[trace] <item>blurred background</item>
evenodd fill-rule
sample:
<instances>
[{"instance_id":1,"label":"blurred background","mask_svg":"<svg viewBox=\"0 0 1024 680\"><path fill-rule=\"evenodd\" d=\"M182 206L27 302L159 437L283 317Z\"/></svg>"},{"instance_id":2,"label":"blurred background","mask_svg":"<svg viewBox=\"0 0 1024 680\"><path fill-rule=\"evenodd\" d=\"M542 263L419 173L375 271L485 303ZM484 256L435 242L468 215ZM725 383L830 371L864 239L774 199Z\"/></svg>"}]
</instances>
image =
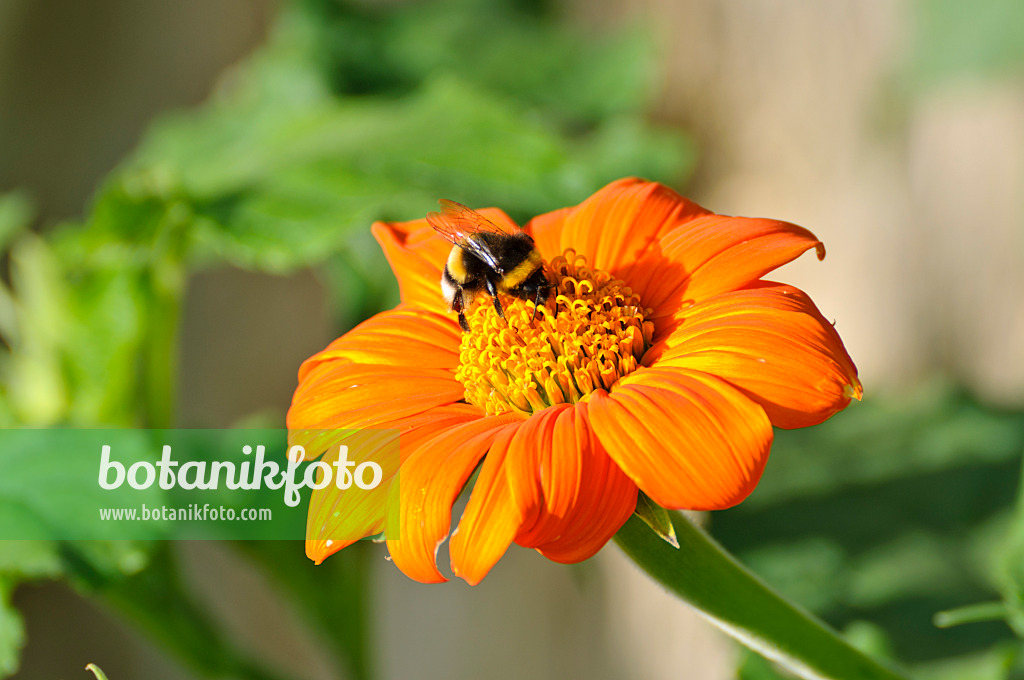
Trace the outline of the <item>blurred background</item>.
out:
<instances>
[{"instance_id":1,"label":"blurred background","mask_svg":"<svg viewBox=\"0 0 1024 680\"><path fill-rule=\"evenodd\" d=\"M0 423L6 426L177 427L282 426L299 363L352 325L397 301L394 279L367 229L374 219L417 219L445 196L473 206L498 205L519 219L581 201L608 181L630 174L663 181L715 212L786 219L813 230L830 250L823 264L808 256L771 276L806 289L841 334L864 379L866 399L816 429L779 433L763 482L744 505L703 519L714 535L777 589L821 616L873 654L896 659L927 680L1023 678L1024 518L1017 502L1024 427L1024 6L1016 0L843 0L827 3L755 0L348 0L3 0L0 4L0 336ZM68 543L39 541L0 543L0 674L22 678L76 678L94 661L114 680L129 678L669 678L770 680L782 676L757 656L740 650L632 568L613 546L584 564L564 568L515 547L481 585L420 586L388 564L383 546L359 544L314 568L298 543ZM939 629L935 613L986 601L981 621Z\"/></svg>"}]
</instances>

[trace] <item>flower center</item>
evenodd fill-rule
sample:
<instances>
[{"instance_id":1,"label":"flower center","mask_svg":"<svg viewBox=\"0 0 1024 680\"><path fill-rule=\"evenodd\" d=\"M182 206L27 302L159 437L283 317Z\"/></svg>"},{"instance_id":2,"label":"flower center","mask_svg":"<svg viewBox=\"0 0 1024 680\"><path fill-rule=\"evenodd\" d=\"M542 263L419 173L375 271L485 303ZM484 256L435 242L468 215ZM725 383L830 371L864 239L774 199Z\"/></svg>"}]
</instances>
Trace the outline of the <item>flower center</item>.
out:
<instances>
[{"instance_id":1,"label":"flower center","mask_svg":"<svg viewBox=\"0 0 1024 680\"><path fill-rule=\"evenodd\" d=\"M513 411L529 414L558 403L576 403L595 389L610 389L617 380L635 370L639 361L651 345L653 323L644 319L652 311L642 307L638 296L608 272L587 268L585 259L570 249L547 264L546 273L553 286L553 310L550 300L539 308L534 319L534 303L505 295L500 298L507 320L499 318L489 299L473 306L467 313L470 331L463 334L456 377L465 385L465 401L484 408L488 416Z\"/></svg>"}]
</instances>

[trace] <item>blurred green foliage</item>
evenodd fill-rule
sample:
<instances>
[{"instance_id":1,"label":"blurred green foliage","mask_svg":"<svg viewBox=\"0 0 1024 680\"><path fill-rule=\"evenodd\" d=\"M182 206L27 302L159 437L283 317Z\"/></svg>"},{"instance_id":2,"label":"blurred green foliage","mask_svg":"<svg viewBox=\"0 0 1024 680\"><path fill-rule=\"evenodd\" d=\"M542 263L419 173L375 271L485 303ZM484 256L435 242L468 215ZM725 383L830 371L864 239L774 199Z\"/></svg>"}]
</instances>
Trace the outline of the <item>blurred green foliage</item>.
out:
<instances>
[{"instance_id":1,"label":"blurred green foliage","mask_svg":"<svg viewBox=\"0 0 1024 680\"><path fill-rule=\"evenodd\" d=\"M332 291L341 329L395 302L394 281L367 228L373 220L420 218L444 196L474 206L499 205L517 219L577 202L608 181L633 173L679 186L693 166L693 149L680 133L653 127L646 118L656 84L653 44L637 26L600 36L560 22L557 5L542 2L466 0L378 4L329 0L294 0L284 5L267 44L229 74L202 108L157 120L130 158L104 182L83 219L34 233L32 204L20 193L0 197L0 246L5 254L5 285L0 286L0 426L172 426L178 329L189 273L201 267L233 265L277 274L315 266ZM1013 510L1024 446L1024 414L993 411L955 390L933 386L908 401L865 401L821 427L779 434L764 480L747 504L713 517L712 532L769 582L864 643L865 648L912 662L922 678L992 680L1019 677L1021 653L1012 631L1024 632L1024 502ZM167 645L198 674L267 677L222 636L182 581L172 548L155 542L64 543L36 541L0 545L0 674L12 675L25 634L10 595L22 580L64 577L113 606ZM356 546L315 569L295 548L262 543L241 550L285 589L315 630L345 632L323 640L353 677L373 675L366 629L365 551ZM918 77L925 83L967 71L1012 72L1024 61L1021 6L1012 0L976 4L920 0L922 27L914 56ZM941 630L931 623L936 612L1002 597L1011 623L988 622ZM776 671L752 655L741 665L740 678L766 680ZM25 521L54 521L27 505ZM18 505L19 499L0 490L0 504Z\"/></svg>"},{"instance_id":2,"label":"blurred green foliage","mask_svg":"<svg viewBox=\"0 0 1024 680\"><path fill-rule=\"evenodd\" d=\"M1003 598L1006 620L1019 638L1024 639L1024 487L1023 485L1009 526L1007 538L996 553L995 573L996 581Z\"/></svg>"},{"instance_id":3,"label":"blurred green foliage","mask_svg":"<svg viewBox=\"0 0 1024 680\"><path fill-rule=\"evenodd\" d=\"M688 140L677 132L655 128L645 119L655 83L654 51L645 31L628 26L604 37L560 22L556 7L534 2L467 0L377 4L323 0L294 0L283 5L266 45L226 75L206 105L156 121L133 154L103 182L83 219L34 232L32 204L20 193L0 197L0 246L7 257L5 283L0 286L0 426L172 427L179 325L188 275L197 268L230 265L276 273L317 266L332 291L341 327L395 303L395 281L368 231L372 220L421 218L443 196L476 206L499 205L519 219L578 202L608 181L633 174L680 184L694 161ZM32 543L0 545L0 675L14 672L25 633L9 596L20 580L62 576L119 610L202 675L269 678L219 633L179 578L175 552L163 543ZM265 543L245 553L284 586L315 629L346 632L324 637L342 667L357 679L370 676L365 559L357 546L315 570L293 544L287 547L292 561L266 559L275 547ZM59 515L23 504L11 489L31 488L33 480L10 477L11 488L0 492L0 506L24 513L24 522L59 522ZM324 595L323 579L332 580L331 596Z\"/></svg>"},{"instance_id":4,"label":"blurred green foliage","mask_svg":"<svg viewBox=\"0 0 1024 680\"><path fill-rule=\"evenodd\" d=\"M751 497L738 508L712 515L711 532L764 580L841 630L853 631L871 652L893 656L914 668L915 677L999 680L1021 677L1012 673L1024 650L1005 621L977 622L940 630L932 621L936 612L999 598L999 586L1010 587L1019 604L1020 581L1020 549L1024 520L1012 511L1020 486L1021 455L1024 450L1024 413L993 409L938 381L900 399L869 399L815 428L778 432L763 479ZM742 664L741 677L750 680L776 678L760 659L749 659ZM1003 578L1007 563L1015 566L1014 579ZM1003 558L1010 546L1017 550L1008 561Z\"/></svg>"},{"instance_id":5,"label":"blurred green foliage","mask_svg":"<svg viewBox=\"0 0 1024 680\"><path fill-rule=\"evenodd\" d=\"M917 21L911 66L913 83L917 87L927 87L948 79L960 77L1019 77L1024 70L1024 4L1016 0L982 0L978 2L964 2L957 0L915 0L913 15Z\"/></svg>"},{"instance_id":6,"label":"blurred green foliage","mask_svg":"<svg viewBox=\"0 0 1024 680\"><path fill-rule=\"evenodd\" d=\"M869 399L821 426L801 431L779 432L765 476L752 497L740 507L715 516L711 527L717 537L770 583L854 638L870 620L873 631L865 648L882 656L892 655L911 666L914 676L926 680L1018 680L1024 677L1024 486L1020 469L1024 447L1024 412L992 409L947 384L935 382L901 399ZM969 4L955 0L918 0L912 4L913 34L900 96L916 97L949 82L1018 78L1024 71L1024 5L1016 0L986 0ZM737 675L745 680L774 680L784 677L765 660L745 651ZM935 625L945 619L958 623L947 628Z\"/></svg>"},{"instance_id":7,"label":"blurred green foliage","mask_svg":"<svg viewBox=\"0 0 1024 680\"><path fill-rule=\"evenodd\" d=\"M652 93L653 55L647 35L635 30L603 40L581 34L517 8L516 3L456 0L389 6L307 0L286 9L264 51L231 76L204 110L166 119L155 127L126 168L158 179L161 194L181 197L190 215L189 256L201 261L210 257L272 272L316 264L346 249L349 238L364 238L374 219L413 219L436 207L437 198L446 196L474 206L499 205L519 219L579 201L604 183L630 173L678 181L688 173L693 157L680 134L652 128L643 118Z\"/></svg>"}]
</instances>

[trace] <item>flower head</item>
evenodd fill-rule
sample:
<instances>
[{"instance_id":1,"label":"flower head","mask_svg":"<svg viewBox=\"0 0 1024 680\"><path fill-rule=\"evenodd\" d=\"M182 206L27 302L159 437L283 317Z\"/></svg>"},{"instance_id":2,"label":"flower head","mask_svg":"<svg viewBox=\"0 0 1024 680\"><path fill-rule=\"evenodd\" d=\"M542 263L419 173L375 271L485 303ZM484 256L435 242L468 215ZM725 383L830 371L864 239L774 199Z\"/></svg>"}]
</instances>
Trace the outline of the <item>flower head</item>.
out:
<instances>
[{"instance_id":1,"label":"flower head","mask_svg":"<svg viewBox=\"0 0 1024 680\"><path fill-rule=\"evenodd\" d=\"M836 333L805 294L793 287L762 280L764 275L813 247L822 259L825 249L811 232L783 221L717 216L659 184L629 178L612 183L579 205L536 217L525 226L541 254L554 292L542 306L502 294L503 320L486 299L468 308L465 334L442 298L439 283L451 246L423 220L375 224L373 229L399 281L402 304L363 323L303 364L287 423L295 438L307 429L392 428L400 433L400 480L390 491L394 503L365 513L366 502L327 488L313 493L306 551L317 562L353 541L326 540L334 523L357 516L359 537L379 534L388 526L400 526L400 538L387 540L395 564L413 579L428 582L445 580L434 561L438 547L449 534L453 504L475 470L480 473L449 545L453 571L471 583L479 582L514 542L560 562L578 562L596 553L633 513L639 489L664 507L709 510L735 506L753 490L766 463L775 427L792 428L818 424L862 395L855 368ZM493 222L515 227L503 211L479 211ZM326 450L322 440L308 452L312 457Z\"/></svg>"}]
</instances>

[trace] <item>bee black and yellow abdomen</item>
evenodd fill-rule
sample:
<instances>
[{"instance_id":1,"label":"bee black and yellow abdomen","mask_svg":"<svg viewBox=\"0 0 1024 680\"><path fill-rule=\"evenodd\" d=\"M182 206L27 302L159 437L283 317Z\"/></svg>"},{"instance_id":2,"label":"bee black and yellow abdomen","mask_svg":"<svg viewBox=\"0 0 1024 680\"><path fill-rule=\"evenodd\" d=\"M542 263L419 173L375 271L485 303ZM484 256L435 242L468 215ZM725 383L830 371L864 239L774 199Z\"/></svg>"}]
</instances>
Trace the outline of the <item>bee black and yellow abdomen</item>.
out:
<instances>
[{"instance_id":1,"label":"bee black and yellow abdomen","mask_svg":"<svg viewBox=\"0 0 1024 680\"><path fill-rule=\"evenodd\" d=\"M467 271L465 261L467 254L461 247L456 246L452 248L446 262L445 272L455 283L461 283L467 280Z\"/></svg>"},{"instance_id":2,"label":"bee black and yellow abdomen","mask_svg":"<svg viewBox=\"0 0 1024 680\"><path fill-rule=\"evenodd\" d=\"M478 292L486 292L486 275L491 271L489 267L473 255L456 245L451 251L442 274L441 283L442 294L450 310L460 312L472 302Z\"/></svg>"}]
</instances>

